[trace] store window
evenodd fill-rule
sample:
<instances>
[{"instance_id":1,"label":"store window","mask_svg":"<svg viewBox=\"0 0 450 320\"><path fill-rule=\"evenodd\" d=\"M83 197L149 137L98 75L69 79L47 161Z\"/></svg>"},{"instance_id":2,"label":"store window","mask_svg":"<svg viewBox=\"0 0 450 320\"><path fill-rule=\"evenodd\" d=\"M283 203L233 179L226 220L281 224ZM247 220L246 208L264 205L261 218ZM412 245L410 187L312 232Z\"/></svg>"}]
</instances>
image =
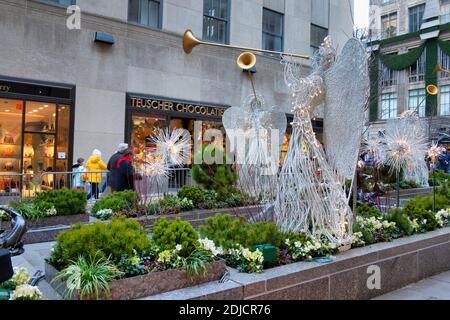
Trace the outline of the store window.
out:
<instances>
[{"instance_id":1,"label":"store window","mask_svg":"<svg viewBox=\"0 0 450 320\"><path fill-rule=\"evenodd\" d=\"M441 87L440 98L440 114L441 116L450 115L450 86L443 86Z\"/></svg>"},{"instance_id":2,"label":"store window","mask_svg":"<svg viewBox=\"0 0 450 320\"><path fill-rule=\"evenodd\" d=\"M162 7L161 0L129 0L128 21L151 27L156 28L162 28Z\"/></svg>"},{"instance_id":3,"label":"store window","mask_svg":"<svg viewBox=\"0 0 450 320\"><path fill-rule=\"evenodd\" d=\"M6 174L19 173L21 166L22 129L23 104L22 100L0 99L0 174ZM1 191L5 189L3 186L0 186Z\"/></svg>"},{"instance_id":4,"label":"store window","mask_svg":"<svg viewBox=\"0 0 450 320\"><path fill-rule=\"evenodd\" d=\"M397 93L393 92L394 93L388 93L382 94L381 99L381 114L380 118L384 120L385 119L389 119L397 117Z\"/></svg>"},{"instance_id":5,"label":"store window","mask_svg":"<svg viewBox=\"0 0 450 320\"><path fill-rule=\"evenodd\" d=\"M409 95L408 106L409 110L416 111L419 115L421 117L425 117L426 115L426 108L425 104L426 100L426 96L425 89L414 89L416 90L411 90L409 91Z\"/></svg>"},{"instance_id":6,"label":"store window","mask_svg":"<svg viewBox=\"0 0 450 320\"><path fill-rule=\"evenodd\" d=\"M277 51L283 51L283 46L284 24L284 15L266 8L263 8L263 22L262 47L264 50Z\"/></svg>"},{"instance_id":7,"label":"store window","mask_svg":"<svg viewBox=\"0 0 450 320\"><path fill-rule=\"evenodd\" d=\"M423 16L425 8L425 4L421 4L416 6L409 8L409 32L415 32L419 30L421 28Z\"/></svg>"},{"instance_id":8,"label":"store window","mask_svg":"<svg viewBox=\"0 0 450 320\"><path fill-rule=\"evenodd\" d=\"M203 23L203 40L225 44L229 42L229 33L228 31L229 27L230 5L230 0L204 0Z\"/></svg>"},{"instance_id":9,"label":"store window","mask_svg":"<svg viewBox=\"0 0 450 320\"><path fill-rule=\"evenodd\" d=\"M383 38L389 38L397 35L397 13L395 12L381 17L381 22L382 28Z\"/></svg>"}]
</instances>

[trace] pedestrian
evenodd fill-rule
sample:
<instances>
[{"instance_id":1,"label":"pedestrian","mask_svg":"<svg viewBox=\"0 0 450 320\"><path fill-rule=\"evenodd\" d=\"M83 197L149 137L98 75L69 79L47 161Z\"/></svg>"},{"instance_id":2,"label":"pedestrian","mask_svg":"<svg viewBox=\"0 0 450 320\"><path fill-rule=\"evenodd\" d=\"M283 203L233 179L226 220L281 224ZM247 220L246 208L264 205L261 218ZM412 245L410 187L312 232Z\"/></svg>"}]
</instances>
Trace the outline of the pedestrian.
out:
<instances>
[{"instance_id":1,"label":"pedestrian","mask_svg":"<svg viewBox=\"0 0 450 320\"><path fill-rule=\"evenodd\" d=\"M122 157L118 161L116 167L115 175L114 177L116 189L117 192L128 190L134 190L134 172L132 156L132 152L129 148L123 152Z\"/></svg>"},{"instance_id":2,"label":"pedestrian","mask_svg":"<svg viewBox=\"0 0 450 320\"><path fill-rule=\"evenodd\" d=\"M88 160L85 167L88 172L87 175L87 180L91 185L91 192L94 199L99 199L99 186L102 181L102 175L101 171L108 169L106 165L101 158L101 152L96 148L92 153L91 157Z\"/></svg>"},{"instance_id":3,"label":"pedestrian","mask_svg":"<svg viewBox=\"0 0 450 320\"><path fill-rule=\"evenodd\" d=\"M116 173L117 169L117 164L119 160L123 155L124 152L129 148L128 144L124 143L120 143L117 148L117 151L111 157L108 162L107 169L109 171L108 176L108 183L110 187L112 192L116 191L116 187L114 178L115 178Z\"/></svg>"},{"instance_id":4,"label":"pedestrian","mask_svg":"<svg viewBox=\"0 0 450 320\"><path fill-rule=\"evenodd\" d=\"M72 166L73 178L73 188L77 189L78 190L85 190L86 186L86 182L84 179L83 174L85 171L84 162L86 161L82 158L77 158L77 163Z\"/></svg>"}]
</instances>

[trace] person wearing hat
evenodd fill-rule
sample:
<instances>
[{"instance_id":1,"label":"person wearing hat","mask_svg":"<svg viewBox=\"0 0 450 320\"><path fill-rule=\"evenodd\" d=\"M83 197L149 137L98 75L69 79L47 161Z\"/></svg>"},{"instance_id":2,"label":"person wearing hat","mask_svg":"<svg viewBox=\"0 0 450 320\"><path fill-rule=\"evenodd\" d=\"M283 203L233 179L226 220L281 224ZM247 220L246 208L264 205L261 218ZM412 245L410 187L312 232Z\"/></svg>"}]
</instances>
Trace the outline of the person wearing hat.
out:
<instances>
[{"instance_id":1,"label":"person wearing hat","mask_svg":"<svg viewBox=\"0 0 450 320\"><path fill-rule=\"evenodd\" d=\"M116 174L115 178L117 191L134 190L134 171L132 153L131 149L126 149L121 157L117 162L115 174Z\"/></svg>"},{"instance_id":2,"label":"person wearing hat","mask_svg":"<svg viewBox=\"0 0 450 320\"><path fill-rule=\"evenodd\" d=\"M120 143L118 146L116 153L112 155L108 162L107 169L109 171L108 178L108 182L111 189L111 192L117 191L117 184L115 180L117 168L117 164L119 160L124 154L125 151L129 149L129 147L127 143Z\"/></svg>"},{"instance_id":3,"label":"person wearing hat","mask_svg":"<svg viewBox=\"0 0 450 320\"><path fill-rule=\"evenodd\" d=\"M106 165L101 158L101 152L96 148L92 153L92 155L87 162L85 168L88 172L89 171L93 173L87 173L87 181L91 184L92 194L94 199L99 199L99 186L102 181L102 175L101 171L108 169Z\"/></svg>"}]
</instances>

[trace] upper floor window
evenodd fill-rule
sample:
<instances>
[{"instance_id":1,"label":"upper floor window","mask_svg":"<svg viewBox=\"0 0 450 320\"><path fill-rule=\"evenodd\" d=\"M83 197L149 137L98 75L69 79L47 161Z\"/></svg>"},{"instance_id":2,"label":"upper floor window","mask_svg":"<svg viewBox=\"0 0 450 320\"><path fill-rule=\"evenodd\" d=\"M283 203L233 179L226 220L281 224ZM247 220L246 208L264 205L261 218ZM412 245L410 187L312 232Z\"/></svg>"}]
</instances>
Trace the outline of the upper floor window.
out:
<instances>
[{"instance_id":1,"label":"upper floor window","mask_svg":"<svg viewBox=\"0 0 450 320\"><path fill-rule=\"evenodd\" d=\"M408 106L409 110L416 111L420 117L425 117L426 113L426 108L425 104L426 98L426 94L425 89L417 89L415 90L411 90L409 91L409 95Z\"/></svg>"},{"instance_id":2,"label":"upper floor window","mask_svg":"<svg viewBox=\"0 0 450 320\"><path fill-rule=\"evenodd\" d=\"M450 57L446 54L439 48L438 49L438 59L440 66L444 69L449 70L450 68ZM450 74L446 72L439 72L439 77L442 78L449 78L450 76Z\"/></svg>"},{"instance_id":3,"label":"upper floor window","mask_svg":"<svg viewBox=\"0 0 450 320\"><path fill-rule=\"evenodd\" d=\"M445 24L450 22L450 6L446 5L448 6L442 6L441 9L441 13L440 22L441 24ZM446 4L450 4L450 0L448 0L444 3L442 3L442 5Z\"/></svg>"},{"instance_id":4,"label":"upper floor window","mask_svg":"<svg viewBox=\"0 0 450 320\"><path fill-rule=\"evenodd\" d=\"M58 4L64 6L68 6L76 4L76 0L43 0L41 1L48 2Z\"/></svg>"},{"instance_id":5,"label":"upper floor window","mask_svg":"<svg viewBox=\"0 0 450 320\"><path fill-rule=\"evenodd\" d=\"M228 29L230 12L230 0L204 0L203 27L203 40L205 40L220 43L229 43Z\"/></svg>"},{"instance_id":6,"label":"upper floor window","mask_svg":"<svg viewBox=\"0 0 450 320\"><path fill-rule=\"evenodd\" d=\"M396 12L394 13L388 14L381 17L381 21L383 36L385 38L396 36L397 32L397 14Z\"/></svg>"},{"instance_id":7,"label":"upper floor window","mask_svg":"<svg viewBox=\"0 0 450 320\"><path fill-rule=\"evenodd\" d=\"M450 115L450 86L442 86L440 92L440 115L444 116L445 115Z\"/></svg>"},{"instance_id":8,"label":"upper floor window","mask_svg":"<svg viewBox=\"0 0 450 320\"><path fill-rule=\"evenodd\" d=\"M416 6L409 8L409 32L415 32L419 30L421 28L423 16L425 8L425 4L421 4Z\"/></svg>"},{"instance_id":9,"label":"upper floor window","mask_svg":"<svg viewBox=\"0 0 450 320\"><path fill-rule=\"evenodd\" d=\"M443 5L450 4L450 0L441 0L441 5Z\"/></svg>"},{"instance_id":10,"label":"upper floor window","mask_svg":"<svg viewBox=\"0 0 450 320\"><path fill-rule=\"evenodd\" d=\"M384 87L389 87L394 86L398 84L399 72L399 71L387 68L384 64L381 64L381 68L380 72L381 78L381 86Z\"/></svg>"},{"instance_id":11,"label":"upper floor window","mask_svg":"<svg viewBox=\"0 0 450 320\"><path fill-rule=\"evenodd\" d=\"M381 5L385 5L393 3L395 3L395 0L381 0Z\"/></svg>"},{"instance_id":12,"label":"upper floor window","mask_svg":"<svg viewBox=\"0 0 450 320\"><path fill-rule=\"evenodd\" d=\"M328 29L312 24L311 27L310 38L311 56L314 56L315 54L319 49L324 40L328 35Z\"/></svg>"},{"instance_id":13,"label":"upper floor window","mask_svg":"<svg viewBox=\"0 0 450 320\"><path fill-rule=\"evenodd\" d=\"M129 8L128 19L129 21L144 25L155 28L161 28L161 0L129 0Z\"/></svg>"},{"instance_id":14,"label":"upper floor window","mask_svg":"<svg viewBox=\"0 0 450 320\"><path fill-rule=\"evenodd\" d=\"M425 66L426 58L426 49L425 49L422 54L417 61L410 66L409 75L409 82L411 83L424 81L425 76L425 72L426 64Z\"/></svg>"},{"instance_id":15,"label":"upper floor window","mask_svg":"<svg viewBox=\"0 0 450 320\"><path fill-rule=\"evenodd\" d=\"M381 119L389 119L397 117L397 94L398 93L394 92L392 93L388 93L382 94L381 99Z\"/></svg>"},{"instance_id":16,"label":"upper floor window","mask_svg":"<svg viewBox=\"0 0 450 320\"><path fill-rule=\"evenodd\" d=\"M284 15L280 13L264 8L263 9L263 23L262 46L264 50L279 51L283 51L283 46L284 24Z\"/></svg>"}]
</instances>

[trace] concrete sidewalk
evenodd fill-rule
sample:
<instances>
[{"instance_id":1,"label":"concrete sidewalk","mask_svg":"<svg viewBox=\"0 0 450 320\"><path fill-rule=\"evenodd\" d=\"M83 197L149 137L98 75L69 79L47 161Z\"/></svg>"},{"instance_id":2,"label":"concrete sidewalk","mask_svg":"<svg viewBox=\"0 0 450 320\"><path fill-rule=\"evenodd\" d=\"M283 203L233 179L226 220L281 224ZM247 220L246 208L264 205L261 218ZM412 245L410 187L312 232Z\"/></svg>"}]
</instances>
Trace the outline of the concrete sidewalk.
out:
<instances>
[{"instance_id":1,"label":"concrete sidewalk","mask_svg":"<svg viewBox=\"0 0 450 320\"><path fill-rule=\"evenodd\" d=\"M404 288L374 299L375 300L450 300L450 271L439 275L435 276ZM38 269L44 271L44 259L49 256L54 242L49 242L47 243L43 243L28 245L25 246L25 253L20 256L13 258L13 265L26 267L32 276ZM39 289L43 292L45 299L52 300L62 300L61 296L53 290L49 284L43 279L39 284Z\"/></svg>"},{"instance_id":2,"label":"concrete sidewalk","mask_svg":"<svg viewBox=\"0 0 450 320\"><path fill-rule=\"evenodd\" d=\"M414 284L408 286L404 288L376 298L373 300L450 300L450 271L442 274L429 278Z\"/></svg>"}]
</instances>

